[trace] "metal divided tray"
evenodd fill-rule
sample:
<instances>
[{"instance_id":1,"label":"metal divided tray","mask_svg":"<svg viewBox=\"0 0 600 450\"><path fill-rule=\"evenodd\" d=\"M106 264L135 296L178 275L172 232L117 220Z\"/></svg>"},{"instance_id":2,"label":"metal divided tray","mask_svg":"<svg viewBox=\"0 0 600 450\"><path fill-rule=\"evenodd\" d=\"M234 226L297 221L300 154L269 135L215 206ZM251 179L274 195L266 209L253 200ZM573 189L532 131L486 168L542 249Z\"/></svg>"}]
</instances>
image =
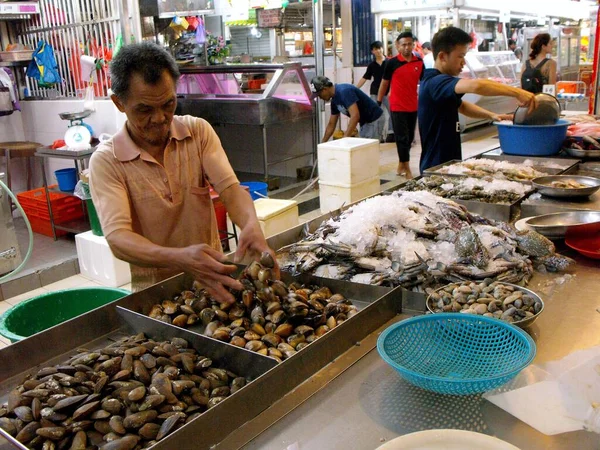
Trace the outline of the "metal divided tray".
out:
<instances>
[{"instance_id":1,"label":"metal divided tray","mask_svg":"<svg viewBox=\"0 0 600 450\"><path fill-rule=\"evenodd\" d=\"M243 349L228 345L222 345L218 342L177 327L161 323L119 307L114 302L110 304L78 317L1 350L0 357L1 361L11 361L11 364L2 364L0 370L1 377L0 390L2 402L6 401L8 392L23 381L27 374L36 372L40 367L60 363L76 353L75 349L82 347L92 349L100 348L122 337L143 332L149 337L156 340L165 340L177 337L185 339L200 353L218 362L223 367L251 380L255 380L278 364L272 359ZM249 402L248 390L243 388L163 440L157 448L187 428L216 427L214 435L219 436L217 425L225 413L241 406L257 414L267 406ZM27 448L0 429L0 434L16 448L23 449ZM196 436L199 448L203 448L205 442L213 439L213 433ZM244 422L235 414L227 419L234 427Z\"/></svg>"},{"instance_id":2,"label":"metal divided tray","mask_svg":"<svg viewBox=\"0 0 600 450\"><path fill-rule=\"evenodd\" d=\"M555 159L558 164L564 164L564 169L547 168L542 165L537 166L534 164L533 168L548 175L552 175L561 174L580 161L576 160ZM422 172L424 176L436 175L452 177L468 177L473 176L466 174L449 174L440 172L441 168L463 162L462 160L452 160L445 163L430 168ZM535 160L534 157L525 157L506 155L496 155L482 154L472 159L491 159L511 162L516 163L521 163L526 160ZM523 183L530 183L527 181L520 181L514 180ZM551 158L545 158L545 160L550 160L555 161ZM568 161L567 164L563 162Z\"/></svg>"},{"instance_id":3,"label":"metal divided tray","mask_svg":"<svg viewBox=\"0 0 600 450\"><path fill-rule=\"evenodd\" d=\"M326 285L350 299L361 311L280 364L272 359L202 335L193 331L166 324L141 314L154 303L171 297L190 287L193 281L190 277L180 274L142 291L133 294L0 350L0 359L14 364L0 364L0 400L5 401L8 392L22 381L26 374L34 371L43 364L57 363L72 355L77 348L97 348L114 338L142 332L155 339L166 339L177 336L188 340L195 349L240 375L253 380L248 385L154 445L152 449L207 449L217 445L233 433L238 441L248 442L261 431L234 433L322 369L400 313L402 308L403 290L378 286L362 285L336 280L322 279L305 274L294 278L298 282L319 285ZM25 448L0 431L17 448ZM291 280L291 276L284 274L284 279ZM424 311L424 303L417 311Z\"/></svg>"},{"instance_id":4,"label":"metal divided tray","mask_svg":"<svg viewBox=\"0 0 600 450\"><path fill-rule=\"evenodd\" d=\"M566 158L550 157L523 156L509 155L503 153L500 148L498 148L475 156L474 159L484 158L489 159L501 160L519 164L527 160L540 163L532 165L535 169L550 175L562 174L564 171L568 170L578 163L581 160L570 157ZM560 169L547 167L547 165L554 165L562 167Z\"/></svg>"}]
</instances>

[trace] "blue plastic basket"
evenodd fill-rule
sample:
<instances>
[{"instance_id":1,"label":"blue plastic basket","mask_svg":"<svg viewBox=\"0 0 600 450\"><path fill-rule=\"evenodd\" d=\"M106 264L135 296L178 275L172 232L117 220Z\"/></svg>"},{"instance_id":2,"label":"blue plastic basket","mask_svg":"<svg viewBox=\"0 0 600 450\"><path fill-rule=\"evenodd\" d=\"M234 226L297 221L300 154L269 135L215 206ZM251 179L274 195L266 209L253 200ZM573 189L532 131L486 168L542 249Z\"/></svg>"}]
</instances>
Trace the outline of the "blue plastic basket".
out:
<instances>
[{"instance_id":1,"label":"blue plastic basket","mask_svg":"<svg viewBox=\"0 0 600 450\"><path fill-rule=\"evenodd\" d=\"M464 395L480 393L493 389L509 381L532 362L536 353L535 343L527 333L512 325L490 318L465 314L440 313L420 316L402 321L389 327L380 335L377 345L378 351L383 360L392 366L407 381L423 389L443 394Z\"/></svg>"}]
</instances>

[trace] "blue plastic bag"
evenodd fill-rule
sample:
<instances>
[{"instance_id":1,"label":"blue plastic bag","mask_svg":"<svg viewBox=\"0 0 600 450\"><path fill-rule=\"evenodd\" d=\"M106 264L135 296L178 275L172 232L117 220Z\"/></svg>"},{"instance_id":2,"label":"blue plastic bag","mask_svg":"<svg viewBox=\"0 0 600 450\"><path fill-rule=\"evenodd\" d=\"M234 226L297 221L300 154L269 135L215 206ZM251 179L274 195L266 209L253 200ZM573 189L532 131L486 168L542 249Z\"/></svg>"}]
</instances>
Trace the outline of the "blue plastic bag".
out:
<instances>
[{"instance_id":1,"label":"blue plastic bag","mask_svg":"<svg viewBox=\"0 0 600 450\"><path fill-rule=\"evenodd\" d=\"M35 51L34 51L32 60L28 67L26 75L37 80L40 87L51 87L58 83L62 83L62 78L59 76L57 63L52 46L44 40L40 40Z\"/></svg>"}]
</instances>

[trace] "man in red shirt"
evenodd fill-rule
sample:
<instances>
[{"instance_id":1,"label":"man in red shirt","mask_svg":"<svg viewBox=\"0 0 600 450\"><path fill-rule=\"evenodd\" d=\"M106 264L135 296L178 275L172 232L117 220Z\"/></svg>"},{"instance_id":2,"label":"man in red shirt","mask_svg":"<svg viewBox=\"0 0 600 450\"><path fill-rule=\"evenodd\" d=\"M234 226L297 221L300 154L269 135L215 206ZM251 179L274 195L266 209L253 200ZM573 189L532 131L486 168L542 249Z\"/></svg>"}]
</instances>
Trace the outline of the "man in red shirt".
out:
<instances>
[{"instance_id":1,"label":"man in red shirt","mask_svg":"<svg viewBox=\"0 0 600 450\"><path fill-rule=\"evenodd\" d=\"M413 54L415 39L411 32L403 32L396 38L396 43L399 53L396 58L389 59L385 68L377 99L379 105L391 84L389 99L393 127L399 159L397 175L405 175L408 180L413 177L409 166L411 145L414 139L417 116L417 107L418 103L417 88L424 71L424 65L422 59Z\"/></svg>"}]
</instances>

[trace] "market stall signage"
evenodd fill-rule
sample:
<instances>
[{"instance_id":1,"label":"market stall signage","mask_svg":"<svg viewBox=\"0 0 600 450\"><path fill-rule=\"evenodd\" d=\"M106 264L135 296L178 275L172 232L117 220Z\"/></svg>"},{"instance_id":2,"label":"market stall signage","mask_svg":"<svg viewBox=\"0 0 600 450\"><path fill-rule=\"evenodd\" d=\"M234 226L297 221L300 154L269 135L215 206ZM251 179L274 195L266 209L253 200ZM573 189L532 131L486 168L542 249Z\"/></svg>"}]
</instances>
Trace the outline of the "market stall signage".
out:
<instances>
[{"instance_id":1,"label":"market stall signage","mask_svg":"<svg viewBox=\"0 0 600 450\"><path fill-rule=\"evenodd\" d=\"M282 19L283 14L281 9L258 9L257 12L257 16L258 26L261 28L274 28L281 27Z\"/></svg>"}]
</instances>

